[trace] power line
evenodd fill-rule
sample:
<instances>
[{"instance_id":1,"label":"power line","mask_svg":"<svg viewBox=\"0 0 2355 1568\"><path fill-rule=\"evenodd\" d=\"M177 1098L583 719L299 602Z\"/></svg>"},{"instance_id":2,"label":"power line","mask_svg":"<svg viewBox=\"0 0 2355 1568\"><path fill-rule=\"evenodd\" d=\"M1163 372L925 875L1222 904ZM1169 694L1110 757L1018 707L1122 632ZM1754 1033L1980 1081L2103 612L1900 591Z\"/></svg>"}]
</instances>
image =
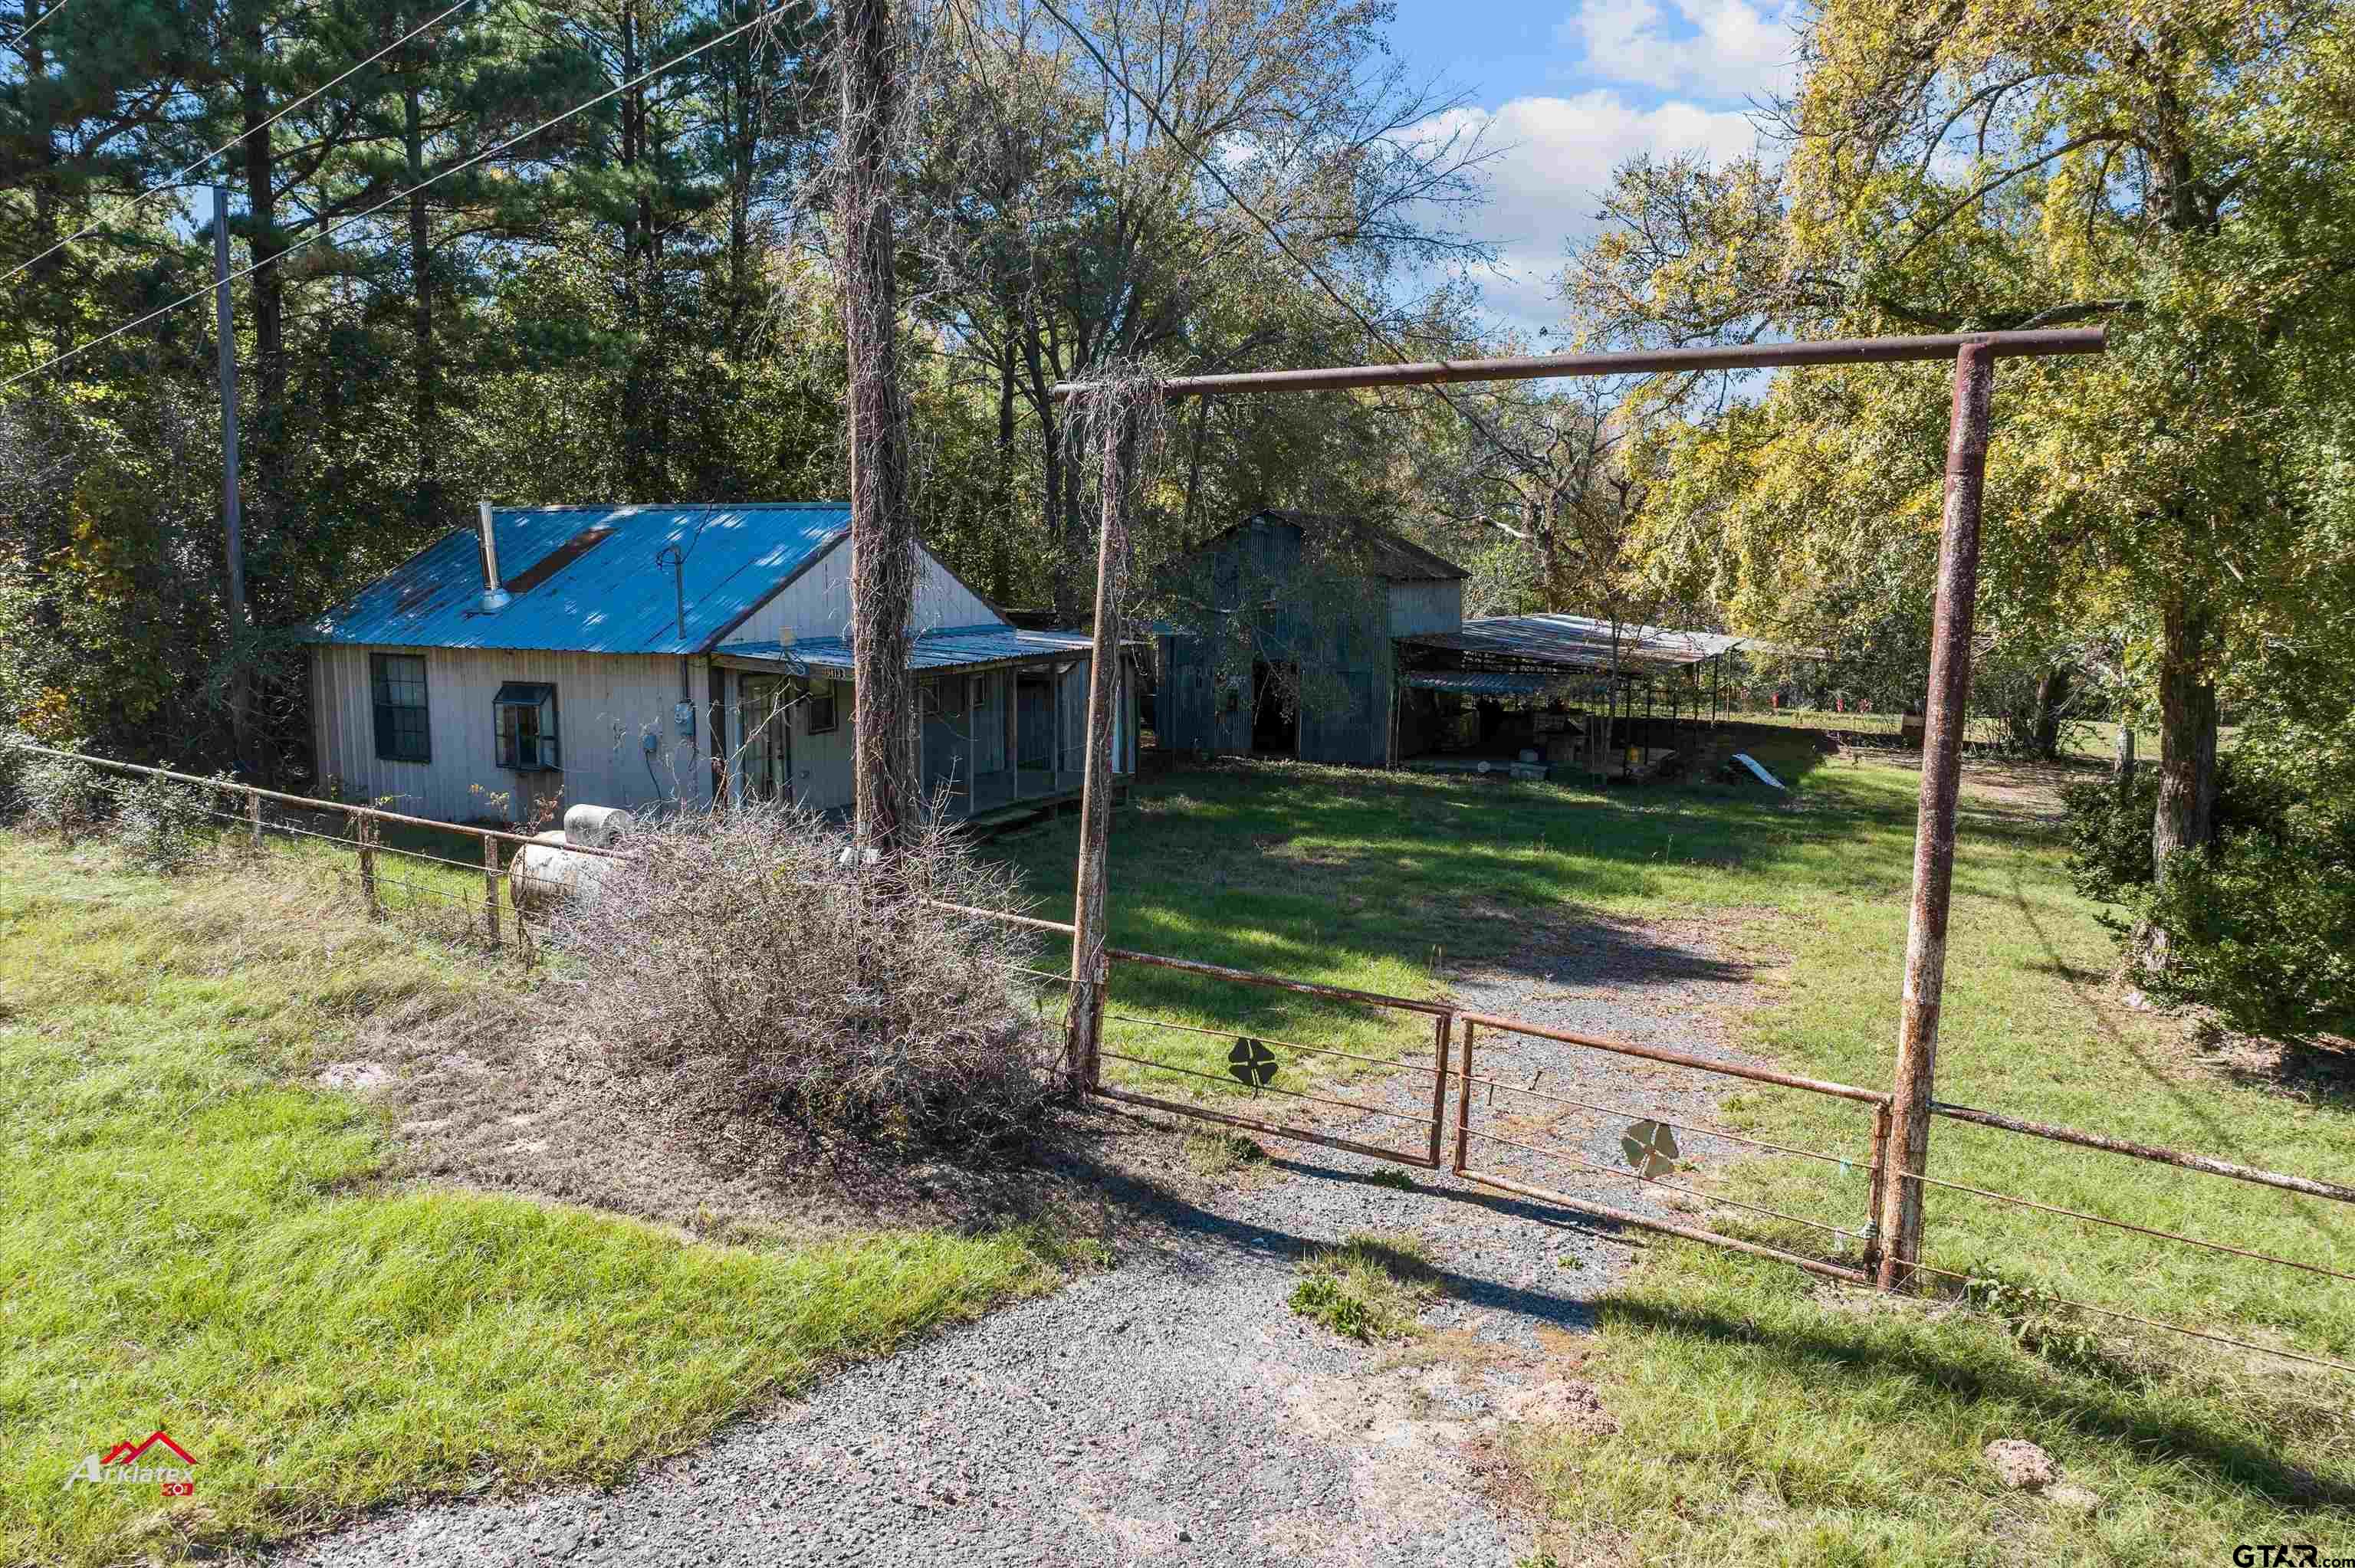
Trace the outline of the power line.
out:
<instances>
[{"instance_id":1,"label":"power line","mask_svg":"<svg viewBox=\"0 0 2355 1568\"><path fill-rule=\"evenodd\" d=\"M73 0L59 0L59 4L55 5L30 22L16 35L11 43L20 43L50 18L71 4Z\"/></svg>"},{"instance_id":2,"label":"power line","mask_svg":"<svg viewBox=\"0 0 2355 1568\"><path fill-rule=\"evenodd\" d=\"M455 4L347 69L331 80L290 103L258 124L245 130L129 199L118 218L151 197L176 187L179 182L242 142L298 110L454 14L474 0L456 0ZM94 220L0 277L1 284L101 228L103 220ZM72 0L60 0L60 5L43 15L43 20Z\"/></svg>"},{"instance_id":3,"label":"power line","mask_svg":"<svg viewBox=\"0 0 2355 1568\"><path fill-rule=\"evenodd\" d=\"M1405 349L1325 277L1323 273L1242 197L1221 172L1167 122L1158 105L1131 84L1126 74L1107 58L1097 44L1060 9L1053 0L1039 0L1042 8L1065 28L1095 62L1219 189L1236 208L1245 214L1291 261L1380 345L1402 361L1407 357ZM1521 455L1474 410L1461 403L1441 385L1433 383L1423 387L1462 417L1518 466L1529 467Z\"/></svg>"},{"instance_id":4,"label":"power line","mask_svg":"<svg viewBox=\"0 0 2355 1568\"><path fill-rule=\"evenodd\" d=\"M784 3L724 31L663 63L616 85L494 146L287 247L281 251L176 299L77 347L52 357L0 383L0 391L73 360L112 339L141 327L193 301L212 295L218 287L233 282L370 217L434 184L485 161L535 136L559 122L639 85L752 28L773 20L793 0Z\"/></svg>"}]
</instances>

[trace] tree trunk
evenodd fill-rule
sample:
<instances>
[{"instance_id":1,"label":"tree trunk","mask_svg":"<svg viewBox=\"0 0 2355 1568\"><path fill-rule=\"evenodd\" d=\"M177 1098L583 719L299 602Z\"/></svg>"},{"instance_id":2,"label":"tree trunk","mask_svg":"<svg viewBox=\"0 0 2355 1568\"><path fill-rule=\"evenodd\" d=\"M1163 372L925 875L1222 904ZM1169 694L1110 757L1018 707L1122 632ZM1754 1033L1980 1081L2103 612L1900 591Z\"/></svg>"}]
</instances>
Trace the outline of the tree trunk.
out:
<instances>
[{"instance_id":1,"label":"tree trunk","mask_svg":"<svg viewBox=\"0 0 2355 1568\"><path fill-rule=\"evenodd\" d=\"M2071 691L2071 675L2067 666L2056 665L2046 671L2040 679L2036 692L2031 739L2033 755L2040 759L2050 760L2058 756L2064 707Z\"/></svg>"},{"instance_id":2,"label":"tree trunk","mask_svg":"<svg viewBox=\"0 0 2355 1568\"><path fill-rule=\"evenodd\" d=\"M2117 734L2114 764L2114 779L2121 809L2131 800L2137 769L2136 734L2131 726L2121 724Z\"/></svg>"},{"instance_id":3,"label":"tree trunk","mask_svg":"<svg viewBox=\"0 0 2355 1568\"><path fill-rule=\"evenodd\" d=\"M887 0L841 0L837 8L841 98L837 213L843 248L843 301L847 352L850 485L852 508L852 639L854 663L856 831L862 848L888 851L918 805L914 773L912 688L908 671L915 550L907 494L908 406L898 372L894 219L887 148L898 92Z\"/></svg>"},{"instance_id":4,"label":"tree trunk","mask_svg":"<svg viewBox=\"0 0 2355 1568\"><path fill-rule=\"evenodd\" d=\"M433 328L431 244L427 197L421 186L423 170L421 92L415 76L415 61L403 88L405 155L410 192L407 205L413 293L413 429L416 488L412 502L414 514L421 524L435 517L441 510L438 479L439 436L437 368Z\"/></svg>"},{"instance_id":5,"label":"tree trunk","mask_svg":"<svg viewBox=\"0 0 2355 1568\"><path fill-rule=\"evenodd\" d=\"M1042 448L1042 520L1050 574L1050 599L1060 618L1076 614L1071 558L1066 552L1063 524L1066 463L1060 444L1061 433L1039 345L1036 323L1026 323L1022 348L1027 383L1026 393L1039 421Z\"/></svg>"},{"instance_id":6,"label":"tree trunk","mask_svg":"<svg viewBox=\"0 0 2355 1568\"><path fill-rule=\"evenodd\" d=\"M2164 609L2162 660L2159 673L2160 738L2159 777L2152 835L2154 874L2163 882L2172 855L2203 849L2212 838L2218 716L2216 693L2209 673L2214 632L2211 611L2177 599ZM2163 968L2169 959L2164 932L2147 926L2137 934L2146 964Z\"/></svg>"},{"instance_id":7,"label":"tree trunk","mask_svg":"<svg viewBox=\"0 0 2355 1568\"><path fill-rule=\"evenodd\" d=\"M1196 527L1199 490L1211 397L1206 393L1197 397L1189 446L1188 471L1185 494L1181 541L1189 547L1197 538Z\"/></svg>"},{"instance_id":8,"label":"tree trunk","mask_svg":"<svg viewBox=\"0 0 2355 1568\"><path fill-rule=\"evenodd\" d=\"M2204 847L2211 836L2218 717L2216 693L2207 671L2214 630L2208 611L2177 601L2166 608L2159 684L2161 736L2160 776L2153 832L2154 863L2162 870L2169 856L2179 850Z\"/></svg>"},{"instance_id":9,"label":"tree trunk","mask_svg":"<svg viewBox=\"0 0 2355 1568\"><path fill-rule=\"evenodd\" d=\"M283 425L288 380L284 337L284 289L278 259L285 248L275 225L275 159L268 85L263 78L266 42L258 15L247 31L248 73L239 86L245 132L242 147L251 270L249 275L250 308L255 347L256 374L252 427L245 435L259 482L246 493L244 517L249 538L282 502L283 484ZM256 585L249 577L249 598Z\"/></svg>"}]
</instances>

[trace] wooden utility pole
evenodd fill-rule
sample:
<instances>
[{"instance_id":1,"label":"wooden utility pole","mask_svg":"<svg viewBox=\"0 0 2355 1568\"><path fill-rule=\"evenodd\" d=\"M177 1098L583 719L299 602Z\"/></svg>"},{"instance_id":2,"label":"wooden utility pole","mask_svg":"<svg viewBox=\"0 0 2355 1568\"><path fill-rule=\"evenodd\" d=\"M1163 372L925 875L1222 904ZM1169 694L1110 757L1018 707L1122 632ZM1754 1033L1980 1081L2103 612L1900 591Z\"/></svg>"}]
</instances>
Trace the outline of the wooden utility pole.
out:
<instances>
[{"instance_id":1,"label":"wooden utility pole","mask_svg":"<svg viewBox=\"0 0 2355 1568\"><path fill-rule=\"evenodd\" d=\"M229 279L230 266L227 188L214 184L212 193L215 219L214 248L218 378L223 426L223 483L229 627L232 663L231 699L232 739L240 766L250 758L250 680L239 644L247 624L241 535L241 501L239 478L240 449L235 323Z\"/></svg>"},{"instance_id":2,"label":"wooden utility pole","mask_svg":"<svg viewBox=\"0 0 2355 1568\"><path fill-rule=\"evenodd\" d=\"M1066 1065L1075 1092L1094 1088L1099 1078L1101 1025L1108 971L1105 929L1109 827L1116 761L1114 751L1121 650L1120 626L1128 543L1126 458L1131 455L1133 430L1118 417L1102 420L1102 502L1080 843L1076 876Z\"/></svg>"},{"instance_id":3,"label":"wooden utility pole","mask_svg":"<svg viewBox=\"0 0 2355 1568\"><path fill-rule=\"evenodd\" d=\"M1921 1254L1923 1189L1951 899L1961 754L1967 713L1984 481L1989 435L1995 348L1977 342L1961 347L1955 360L1945 488L1943 530L1935 597L1908 947L1904 969L1889 1150L1896 1163L1892 1180L1882 1182L1879 1220L1879 1282L1885 1289L1908 1283Z\"/></svg>"},{"instance_id":4,"label":"wooden utility pole","mask_svg":"<svg viewBox=\"0 0 2355 1568\"><path fill-rule=\"evenodd\" d=\"M909 626L914 581L915 539L908 504L908 406L898 374L894 234L889 143L899 99L888 0L842 0L837 8L841 101L837 207L843 249L844 311L847 344L849 469L852 513L851 641L854 663L855 833L864 851L889 850L916 804Z\"/></svg>"}]
</instances>

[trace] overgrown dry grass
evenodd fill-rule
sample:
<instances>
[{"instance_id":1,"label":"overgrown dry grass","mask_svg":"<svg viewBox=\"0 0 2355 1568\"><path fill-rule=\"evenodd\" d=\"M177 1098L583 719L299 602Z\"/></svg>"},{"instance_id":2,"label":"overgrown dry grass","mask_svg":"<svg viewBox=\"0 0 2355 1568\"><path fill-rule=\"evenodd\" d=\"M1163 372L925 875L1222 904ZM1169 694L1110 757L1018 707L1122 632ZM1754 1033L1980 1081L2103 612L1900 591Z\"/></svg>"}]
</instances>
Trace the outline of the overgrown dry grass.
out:
<instances>
[{"instance_id":1,"label":"overgrown dry grass","mask_svg":"<svg viewBox=\"0 0 2355 1568\"><path fill-rule=\"evenodd\" d=\"M0 1478L0 1563L100 1563L199 1544L253 1547L401 1497L620 1477L641 1460L693 1444L730 1416L852 1360L1053 1282L1080 1249L1039 1228L855 1231L800 1245L723 1245L684 1240L677 1231L560 1203L400 1182L392 1132L355 1096L314 1086L318 1068L354 1060L372 1022L392 1018L423 1039L512 1026L537 1002L521 973L441 949L276 875L205 872L167 881L129 869L113 853L0 837L0 1416L11 1461ZM151 1489L64 1487L80 1458L161 1425L198 1459L195 1497L166 1502Z\"/></svg>"},{"instance_id":2,"label":"overgrown dry grass","mask_svg":"<svg viewBox=\"0 0 2355 1568\"><path fill-rule=\"evenodd\" d=\"M860 1138L903 1146L957 1149L999 1142L1035 1127L1052 1086L1053 1044L1036 1028L1016 971L1032 964L1033 940L1018 927L951 912L945 906L1004 909L1020 901L1012 873L977 858L954 832L917 828L885 866L864 864L848 832L804 809L756 802L724 813L678 815L641 827L629 862L607 864L593 895L572 899L553 913L550 939L576 986L573 1024L613 1069L672 1107L680 1128L795 1128L820 1137Z\"/></svg>"}]
</instances>

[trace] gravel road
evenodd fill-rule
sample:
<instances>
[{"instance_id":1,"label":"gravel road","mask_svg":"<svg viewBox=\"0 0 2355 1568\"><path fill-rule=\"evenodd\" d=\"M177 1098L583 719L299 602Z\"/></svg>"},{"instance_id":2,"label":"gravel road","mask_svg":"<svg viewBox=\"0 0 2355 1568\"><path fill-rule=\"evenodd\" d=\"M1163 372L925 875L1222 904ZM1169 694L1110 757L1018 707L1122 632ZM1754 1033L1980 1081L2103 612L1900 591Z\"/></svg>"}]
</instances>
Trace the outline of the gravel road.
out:
<instances>
[{"instance_id":1,"label":"gravel road","mask_svg":"<svg viewBox=\"0 0 2355 1568\"><path fill-rule=\"evenodd\" d=\"M578 1491L392 1511L302 1544L281 1561L332 1568L395 1563L1028 1564L1508 1564L1530 1548L1531 1529L1497 1500L1495 1436L1513 1421L1573 1422L1607 1431L1609 1416L1574 1372L1592 1301L1631 1255L1627 1240L1574 1217L1418 1171L1412 1192L1368 1180L1384 1162L1270 1140L1271 1167L1194 1201L1153 1201L1119 1241L1116 1266L828 1382L612 1492ZM1747 971L1700 931L1582 924L1536 936L1512 960L1456 978L1464 1003L1548 1023L1724 1056L1713 1019L1739 998ZM1414 1231L1430 1243L1446 1293L1426 1318L1438 1332L1406 1351L1343 1342L1287 1310L1302 1253L1360 1230ZM1713 1088L1705 1076L1555 1044L1484 1037L1479 1071L1567 1095L1706 1119ZM1616 1166L1623 1118L1565 1113L1504 1093L1480 1119ZM1660 1194L1494 1146L1491 1169L1642 1211ZM1420 1112L1430 1099L1428 1070L1354 1086L1351 1097ZM1413 1131L1370 1118L1324 1125L1370 1138ZM1686 1153L1708 1162L1732 1150L1687 1137Z\"/></svg>"}]
</instances>

